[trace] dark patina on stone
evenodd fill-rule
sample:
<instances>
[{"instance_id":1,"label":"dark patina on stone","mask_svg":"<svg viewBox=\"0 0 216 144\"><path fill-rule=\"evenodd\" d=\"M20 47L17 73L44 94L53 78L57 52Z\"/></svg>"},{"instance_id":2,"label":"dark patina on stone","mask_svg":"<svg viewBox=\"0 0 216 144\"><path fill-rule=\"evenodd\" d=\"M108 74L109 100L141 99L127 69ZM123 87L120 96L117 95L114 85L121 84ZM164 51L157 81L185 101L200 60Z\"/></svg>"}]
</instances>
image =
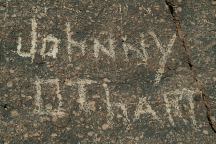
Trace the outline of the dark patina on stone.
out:
<instances>
[{"instance_id":1,"label":"dark patina on stone","mask_svg":"<svg viewBox=\"0 0 216 144\"><path fill-rule=\"evenodd\" d=\"M198 0L136 0L132 1L126 0L107 0L103 1L95 0L51 0L25 1L1 0L0 5L0 127L0 143L57 143L70 143L74 144L91 143L118 143L122 144L149 143L214 143L215 139L216 81L216 1Z\"/></svg>"}]
</instances>

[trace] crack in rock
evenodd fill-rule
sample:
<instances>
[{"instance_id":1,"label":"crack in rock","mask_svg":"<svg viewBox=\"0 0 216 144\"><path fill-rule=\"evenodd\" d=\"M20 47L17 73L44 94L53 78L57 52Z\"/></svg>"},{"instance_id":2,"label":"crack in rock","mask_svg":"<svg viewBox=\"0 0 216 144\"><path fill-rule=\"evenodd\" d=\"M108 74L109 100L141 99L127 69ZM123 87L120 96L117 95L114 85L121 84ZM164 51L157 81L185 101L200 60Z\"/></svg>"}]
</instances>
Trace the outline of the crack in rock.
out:
<instances>
[{"instance_id":1,"label":"crack in rock","mask_svg":"<svg viewBox=\"0 0 216 144\"><path fill-rule=\"evenodd\" d=\"M188 65L189 66L193 76L194 81L195 80L197 87L198 88L203 101L204 105L206 109L206 116L209 124L212 130L216 133L216 124L214 120L213 120L211 115L212 111L208 100L208 96L204 93L204 90L202 82L199 80L198 79L196 73L196 69L192 62L190 49L189 48L186 43L184 32L182 30L180 20L178 15L176 11L177 6L176 5L174 1L175 0L165 0L165 2L168 7L171 14L173 18L173 20L175 24L176 29L176 33L180 40L185 51L187 57L186 61Z\"/></svg>"}]
</instances>

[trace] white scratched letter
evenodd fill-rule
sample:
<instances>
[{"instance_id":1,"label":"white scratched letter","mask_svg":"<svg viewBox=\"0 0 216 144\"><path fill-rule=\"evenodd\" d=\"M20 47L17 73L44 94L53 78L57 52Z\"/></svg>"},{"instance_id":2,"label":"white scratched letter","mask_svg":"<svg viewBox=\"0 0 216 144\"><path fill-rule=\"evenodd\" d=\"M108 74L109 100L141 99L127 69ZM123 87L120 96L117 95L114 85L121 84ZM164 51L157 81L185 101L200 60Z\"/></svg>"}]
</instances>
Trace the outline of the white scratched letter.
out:
<instances>
[{"instance_id":1,"label":"white scratched letter","mask_svg":"<svg viewBox=\"0 0 216 144\"><path fill-rule=\"evenodd\" d=\"M88 111L89 107L89 105L86 99L86 85L91 85L89 84L97 83L97 82L92 80L86 79L79 79L79 80L74 82L70 80L67 80L66 85L71 86L75 85L75 83L78 87L78 89L79 99L77 101L80 105L80 109L86 111Z\"/></svg>"},{"instance_id":2,"label":"white scratched letter","mask_svg":"<svg viewBox=\"0 0 216 144\"><path fill-rule=\"evenodd\" d=\"M167 113L168 113L169 122L170 122L173 127L174 125L174 121L173 116L183 117L182 116L182 114L180 110L180 107L179 102L184 99L183 98L187 100L189 104L189 108L190 118L195 126L196 126L195 114L194 109L195 107L193 101L193 95L195 92L195 91L184 88L182 90L176 89L178 90L168 92L163 95L165 103ZM172 117L171 113L171 108L174 112ZM168 96L172 96L173 94L173 97L172 98L168 98ZM184 121L186 120L184 119L183 119Z\"/></svg>"},{"instance_id":3,"label":"white scratched letter","mask_svg":"<svg viewBox=\"0 0 216 144\"><path fill-rule=\"evenodd\" d=\"M99 57L99 53L100 51L102 52L113 59L114 61L115 59L115 54L114 47L115 49L114 45L114 41L113 39L109 37L107 41L108 41L108 50L107 47L106 49L104 45L100 44L99 40L95 38L94 41L94 57L97 58Z\"/></svg>"},{"instance_id":4,"label":"white scratched letter","mask_svg":"<svg viewBox=\"0 0 216 144\"><path fill-rule=\"evenodd\" d=\"M146 97L142 97L144 98L139 98L139 102L136 109L135 114L135 116L134 121L139 119L141 115L145 114L149 114L151 115L153 119L158 120L159 120L159 118L156 113L151 107L148 102L147 103ZM144 110L143 108L143 104L146 108Z\"/></svg>"},{"instance_id":5,"label":"white scratched letter","mask_svg":"<svg viewBox=\"0 0 216 144\"><path fill-rule=\"evenodd\" d=\"M37 30L36 32L37 28L37 23L35 17L33 17L31 21L32 22L31 27L32 25L31 39L32 37L31 46L30 52L21 52L22 44L22 39L19 35L18 39L17 44L18 42L17 50L17 54L22 57L31 57L31 59L32 63L35 57L36 49L37 43L36 45L37 41Z\"/></svg>"},{"instance_id":6,"label":"white scratched letter","mask_svg":"<svg viewBox=\"0 0 216 144\"><path fill-rule=\"evenodd\" d=\"M106 83L104 83L103 86L105 91L106 99L106 104L108 113L107 118L108 116L108 124L112 125L110 124L112 124L112 119L113 121L114 114L112 110L112 105L110 101L110 93L108 87Z\"/></svg>"},{"instance_id":7,"label":"white scratched letter","mask_svg":"<svg viewBox=\"0 0 216 144\"><path fill-rule=\"evenodd\" d=\"M128 117L128 114L126 105L123 103L114 103L113 105L121 109L123 113L123 117L124 115L123 120L125 125L128 125L126 124L130 123L130 121Z\"/></svg>"},{"instance_id":8,"label":"white scratched letter","mask_svg":"<svg viewBox=\"0 0 216 144\"><path fill-rule=\"evenodd\" d=\"M56 58L56 56L58 52L58 46L60 42L60 40L55 37L51 35L46 36L43 40L43 43L42 48L40 52L40 53L44 59L45 57L46 56L53 56L51 57ZM52 48L47 52L45 52L47 47L47 43L50 42L54 43L52 44Z\"/></svg>"},{"instance_id":9,"label":"white scratched letter","mask_svg":"<svg viewBox=\"0 0 216 144\"><path fill-rule=\"evenodd\" d=\"M174 34L169 42L169 45L168 43L167 48L164 48L161 44L155 33L152 30L150 33L149 31L149 36L150 34L153 38L156 44L156 45L159 49L162 54L162 57L160 58L159 65L160 66L158 70L157 71L155 82L156 85L159 84L160 81L163 74L164 74L165 68L165 67L169 54L173 51L171 50L174 44L177 37L176 34Z\"/></svg>"},{"instance_id":10,"label":"white scratched letter","mask_svg":"<svg viewBox=\"0 0 216 144\"><path fill-rule=\"evenodd\" d=\"M141 40L141 47L142 51L138 50L140 49L135 48L130 44L125 42L127 39L126 35L125 37L122 37L123 42L124 41L122 46L123 46L124 51L127 63L129 60L128 55L130 50L131 51L136 52L137 56L142 59L146 64L148 57L148 55L146 49L145 50L146 45L145 45L143 40Z\"/></svg>"},{"instance_id":11,"label":"white scratched letter","mask_svg":"<svg viewBox=\"0 0 216 144\"><path fill-rule=\"evenodd\" d=\"M41 115L45 114L49 114L53 116L63 117L65 115L64 110L62 107L63 106L62 97L60 93L59 80L60 79L51 79L45 80L36 78L38 79L35 82L36 89L35 102L36 107L35 112ZM55 93L57 98L59 102L58 107L55 109L51 109L53 110L49 109L43 108L43 100L41 96L42 95L42 91L40 90L42 90L41 85L44 84L50 84L55 86Z\"/></svg>"},{"instance_id":12,"label":"white scratched letter","mask_svg":"<svg viewBox=\"0 0 216 144\"><path fill-rule=\"evenodd\" d=\"M143 34L139 35L141 36L141 43L140 41L142 52L143 50L143 61L146 65L149 57L149 56L147 52L146 48L150 46L146 44L145 43L144 35Z\"/></svg>"},{"instance_id":13,"label":"white scratched letter","mask_svg":"<svg viewBox=\"0 0 216 144\"><path fill-rule=\"evenodd\" d=\"M71 33L71 28L70 23L66 23L66 30L68 43L67 44L67 49L69 62L71 62L72 47L77 47L81 49L82 55L85 55L85 50L87 46L86 44L86 40L79 42L75 41L72 39L73 33L72 31Z\"/></svg>"}]
</instances>

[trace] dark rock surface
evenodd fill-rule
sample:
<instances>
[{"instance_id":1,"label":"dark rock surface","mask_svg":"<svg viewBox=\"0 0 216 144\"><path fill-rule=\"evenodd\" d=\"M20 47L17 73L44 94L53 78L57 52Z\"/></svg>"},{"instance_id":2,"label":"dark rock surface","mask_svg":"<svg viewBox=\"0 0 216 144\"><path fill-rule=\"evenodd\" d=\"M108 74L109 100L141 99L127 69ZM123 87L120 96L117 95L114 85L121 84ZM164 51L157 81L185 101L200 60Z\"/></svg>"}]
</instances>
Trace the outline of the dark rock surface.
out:
<instances>
[{"instance_id":1,"label":"dark rock surface","mask_svg":"<svg viewBox=\"0 0 216 144\"><path fill-rule=\"evenodd\" d=\"M0 0L0 7L0 130L0 143L27 143L70 143L74 144L85 143L118 143L122 144L149 143L210 143L215 143L216 133L215 113L216 109L216 2L208 0L125 0L107 0L103 1L95 0L55 0L37 1L31 0L27 1L21 0Z\"/></svg>"}]
</instances>

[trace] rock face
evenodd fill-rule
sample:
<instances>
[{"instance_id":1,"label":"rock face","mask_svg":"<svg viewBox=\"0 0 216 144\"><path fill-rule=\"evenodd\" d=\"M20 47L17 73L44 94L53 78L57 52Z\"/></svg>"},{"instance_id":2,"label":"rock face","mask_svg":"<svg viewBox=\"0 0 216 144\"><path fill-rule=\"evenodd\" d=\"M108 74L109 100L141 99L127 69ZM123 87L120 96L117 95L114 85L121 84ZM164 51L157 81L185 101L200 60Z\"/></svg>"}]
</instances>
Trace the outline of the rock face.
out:
<instances>
[{"instance_id":1,"label":"rock face","mask_svg":"<svg viewBox=\"0 0 216 144\"><path fill-rule=\"evenodd\" d=\"M4 0L0 1L0 23L1 27L0 34L0 143L68 143L72 144L93 143L133 144L138 143L214 143L216 136L216 124L215 120L216 104L216 8L215 1L199 0L166 0L145 0L139 1L119 0L102 1L96 0L55 0L21 1Z\"/></svg>"}]
</instances>

